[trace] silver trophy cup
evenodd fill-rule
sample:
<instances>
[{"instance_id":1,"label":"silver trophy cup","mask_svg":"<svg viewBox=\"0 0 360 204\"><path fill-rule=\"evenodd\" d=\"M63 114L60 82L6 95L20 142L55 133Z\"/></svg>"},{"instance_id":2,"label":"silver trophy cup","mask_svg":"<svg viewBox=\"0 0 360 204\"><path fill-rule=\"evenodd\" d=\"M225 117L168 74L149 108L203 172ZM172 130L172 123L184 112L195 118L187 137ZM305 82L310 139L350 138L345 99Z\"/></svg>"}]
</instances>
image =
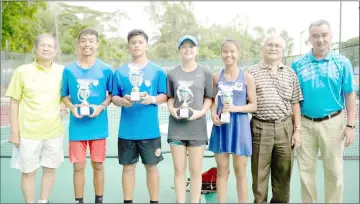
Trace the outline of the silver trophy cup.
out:
<instances>
[{"instance_id":1,"label":"silver trophy cup","mask_svg":"<svg viewBox=\"0 0 360 204\"><path fill-rule=\"evenodd\" d=\"M140 88L139 88L141 85L143 80L143 76L141 71L137 70L129 70L129 75L130 83L131 83L133 87L131 93L131 98L130 100L134 102L138 102L141 101L140 92Z\"/></svg>"},{"instance_id":2,"label":"silver trophy cup","mask_svg":"<svg viewBox=\"0 0 360 204\"><path fill-rule=\"evenodd\" d=\"M181 99L183 102L179 109L179 118L185 118L183 119L189 118L189 104L187 103L190 103L192 98L192 94L191 94L189 89L179 89L179 92Z\"/></svg>"},{"instance_id":3,"label":"silver trophy cup","mask_svg":"<svg viewBox=\"0 0 360 204\"><path fill-rule=\"evenodd\" d=\"M224 107L226 105L228 106L232 104L233 102L233 92L231 91L220 91L219 95L222 103L223 103ZM220 116L221 123L226 124L230 123L230 112L227 108L223 108L222 112Z\"/></svg>"},{"instance_id":4,"label":"silver trophy cup","mask_svg":"<svg viewBox=\"0 0 360 204\"><path fill-rule=\"evenodd\" d=\"M81 106L79 108L79 114L82 116L86 116L90 115L90 109L89 104L87 100L90 97L91 93L90 87L88 83L80 83L80 85L78 85L78 98L80 102L81 100Z\"/></svg>"}]
</instances>

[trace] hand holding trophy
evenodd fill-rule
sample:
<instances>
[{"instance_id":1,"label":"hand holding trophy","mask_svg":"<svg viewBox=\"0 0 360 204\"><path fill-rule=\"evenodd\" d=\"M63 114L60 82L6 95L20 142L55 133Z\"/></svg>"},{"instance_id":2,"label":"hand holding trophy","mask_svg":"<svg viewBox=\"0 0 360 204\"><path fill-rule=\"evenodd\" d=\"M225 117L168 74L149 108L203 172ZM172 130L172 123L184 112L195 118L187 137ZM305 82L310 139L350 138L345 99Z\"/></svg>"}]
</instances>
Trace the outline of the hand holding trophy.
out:
<instances>
[{"instance_id":1,"label":"hand holding trophy","mask_svg":"<svg viewBox=\"0 0 360 204\"><path fill-rule=\"evenodd\" d=\"M129 78L130 82L133 86L130 97L130 101L135 102L140 102L141 100L140 91L140 87L142 83L143 79L143 75L141 71L139 66L134 64L129 64Z\"/></svg>"},{"instance_id":2,"label":"hand holding trophy","mask_svg":"<svg viewBox=\"0 0 360 204\"><path fill-rule=\"evenodd\" d=\"M179 81L179 86L177 90L177 94L180 102L183 101L183 102L179 109L179 118L186 119L188 119L190 116L189 110L189 106L188 104L192 102L193 98L193 94L190 88L189 88L192 84L194 82L190 81Z\"/></svg>"},{"instance_id":3,"label":"hand holding trophy","mask_svg":"<svg viewBox=\"0 0 360 204\"><path fill-rule=\"evenodd\" d=\"M222 112L220 116L220 120L222 124L229 124L231 122L230 117L231 119L230 115L229 106L233 104L233 94L232 90L227 90L223 91L219 91L218 95L220 96L220 99L223 104L223 108Z\"/></svg>"},{"instance_id":4,"label":"hand holding trophy","mask_svg":"<svg viewBox=\"0 0 360 204\"><path fill-rule=\"evenodd\" d=\"M79 84L78 87L78 98L81 103L79 106L79 110L80 116L89 116L90 114L90 108L89 104L87 100L90 97L91 93L91 85L92 81L91 80L87 80L79 79L77 80Z\"/></svg>"}]
</instances>

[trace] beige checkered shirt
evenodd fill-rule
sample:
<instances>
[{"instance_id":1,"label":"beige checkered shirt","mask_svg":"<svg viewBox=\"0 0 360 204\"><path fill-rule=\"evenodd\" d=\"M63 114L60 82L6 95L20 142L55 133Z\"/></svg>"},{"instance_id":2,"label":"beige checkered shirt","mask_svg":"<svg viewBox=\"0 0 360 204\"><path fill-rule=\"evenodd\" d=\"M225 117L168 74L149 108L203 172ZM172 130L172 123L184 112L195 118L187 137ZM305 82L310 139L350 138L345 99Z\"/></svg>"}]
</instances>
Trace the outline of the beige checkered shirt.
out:
<instances>
[{"instance_id":1,"label":"beige checkered shirt","mask_svg":"<svg viewBox=\"0 0 360 204\"><path fill-rule=\"evenodd\" d=\"M303 98L297 76L293 70L289 67L281 64L277 73L275 74L271 71L270 66L265 65L262 61L261 63L251 66L247 71L254 77L256 85L257 103L257 111L252 115L255 117L262 120L276 120L292 115L291 104L299 102L304 99Z\"/></svg>"}]
</instances>

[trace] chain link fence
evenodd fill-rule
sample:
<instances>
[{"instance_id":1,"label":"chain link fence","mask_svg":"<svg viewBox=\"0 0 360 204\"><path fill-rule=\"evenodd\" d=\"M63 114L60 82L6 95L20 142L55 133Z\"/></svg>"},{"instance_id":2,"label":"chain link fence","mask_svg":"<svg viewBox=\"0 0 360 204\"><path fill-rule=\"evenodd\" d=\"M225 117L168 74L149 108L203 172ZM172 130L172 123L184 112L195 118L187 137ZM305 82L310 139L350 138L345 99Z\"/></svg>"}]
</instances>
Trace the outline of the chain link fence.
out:
<instances>
[{"instance_id":1,"label":"chain link fence","mask_svg":"<svg viewBox=\"0 0 360 204\"><path fill-rule=\"evenodd\" d=\"M354 74L357 75L359 75L359 44L355 44L357 45L353 45L335 49L333 49L334 52L339 53L343 55L348 58L351 62L354 70ZM298 57L302 55L293 55L291 56L285 56L283 59L283 63L287 65L291 65L291 62Z\"/></svg>"},{"instance_id":2,"label":"chain link fence","mask_svg":"<svg viewBox=\"0 0 360 204\"><path fill-rule=\"evenodd\" d=\"M2 51L1 58L1 97L3 97L10 81L13 73L16 68L24 64L34 61L34 54L30 53L22 53L6 52ZM340 53L348 58L351 62L353 66L356 82L359 87L359 44L356 45L348 46L340 49ZM222 59L208 60L201 59L197 61L213 73L220 70L223 66ZM177 60L156 60L155 58L154 62L163 67L164 71L167 72L174 67L181 63ZM62 55L57 57L56 62L64 65L68 64L72 62L76 59L76 55ZM99 58L107 63L111 65L114 69L121 66L124 62L120 59L115 59ZM252 65L256 64L260 59L248 59L240 61L239 66L245 69ZM283 63L290 66L292 61L301 55L294 55L292 56L285 56L283 59ZM335 52L339 52L339 49L334 49Z\"/></svg>"},{"instance_id":3,"label":"chain link fence","mask_svg":"<svg viewBox=\"0 0 360 204\"><path fill-rule=\"evenodd\" d=\"M9 107L9 99L4 97L5 93L15 69L21 65L34 61L34 55L30 53L21 53L3 52L1 56L1 136L0 141L6 141L10 134ZM108 110L110 134L112 135L116 135L120 117L120 108L111 105ZM341 53L348 57L352 62L355 70L354 72L358 74L359 56L359 45L342 49ZM344 159L359 159L359 130L357 126L357 133L355 141L350 147L345 149L344 154ZM204 66L213 73L222 69L223 63L221 59L215 60L203 60L199 59L198 63ZM180 62L175 60L152 60L162 67L167 72L174 67L180 64ZM65 65L73 62L77 57L73 55L63 55L57 59L56 62ZM7 143L3 143L0 153L0 157L7 157L11 156L11 146ZM166 123L169 114L167 110L166 106L161 106L159 110L159 118L162 122ZM245 69L252 65L258 63L259 59L250 59L246 60L242 60L239 65L241 68ZM121 60L101 59L105 62L111 65L114 69L120 66L123 62ZM290 65L292 60L299 56L288 56L283 58L283 63ZM108 156L116 156L116 152L113 151L108 152ZM68 127L68 122L64 122L65 131ZM211 122L210 113L207 114L207 119ZM357 113L357 122L359 116ZM357 108L359 105L358 101ZM165 141L164 144L166 146Z\"/></svg>"}]
</instances>

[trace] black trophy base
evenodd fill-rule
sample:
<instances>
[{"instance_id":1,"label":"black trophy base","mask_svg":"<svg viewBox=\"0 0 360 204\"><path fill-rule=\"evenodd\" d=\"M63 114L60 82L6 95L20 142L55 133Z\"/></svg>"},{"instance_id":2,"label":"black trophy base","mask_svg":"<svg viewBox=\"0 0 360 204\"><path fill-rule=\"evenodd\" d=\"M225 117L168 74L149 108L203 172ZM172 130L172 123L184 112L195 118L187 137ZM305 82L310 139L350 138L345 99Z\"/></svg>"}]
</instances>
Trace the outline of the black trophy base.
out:
<instances>
[{"instance_id":1,"label":"black trophy base","mask_svg":"<svg viewBox=\"0 0 360 204\"><path fill-rule=\"evenodd\" d=\"M181 110L179 108L176 113L179 119L188 119L193 115L193 111L189 109L188 110L188 117L185 116L181 116L180 113Z\"/></svg>"}]
</instances>

